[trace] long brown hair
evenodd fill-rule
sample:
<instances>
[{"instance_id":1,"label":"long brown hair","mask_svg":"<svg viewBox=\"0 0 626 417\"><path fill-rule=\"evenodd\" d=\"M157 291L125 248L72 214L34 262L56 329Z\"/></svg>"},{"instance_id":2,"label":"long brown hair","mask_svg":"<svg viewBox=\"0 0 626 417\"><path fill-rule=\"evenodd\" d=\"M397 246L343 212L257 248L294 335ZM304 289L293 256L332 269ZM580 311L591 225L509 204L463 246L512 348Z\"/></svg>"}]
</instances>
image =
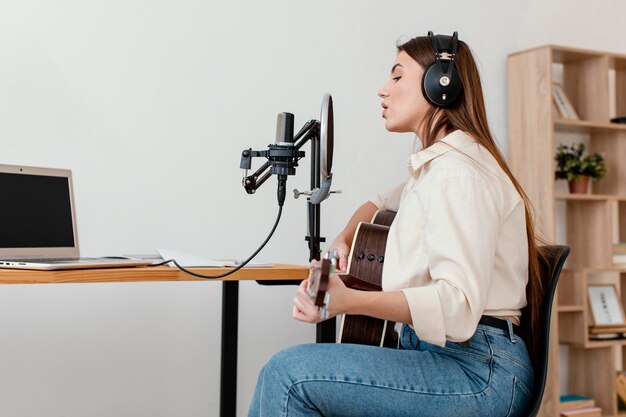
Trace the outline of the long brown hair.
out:
<instances>
[{"instance_id":1,"label":"long brown hair","mask_svg":"<svg viewBox=\"0 0 626 417\"><path fill-rule=\"evenodd\" d=\"M542 284L540 274L538 241L535 235L531 203L518 181L514 177L495 142L488 125L480 77L475 61L469 48L466 43L459 41L455 62L463 87L462 93L458 100L452 106L445 108L431 107L419 128L420 135L424 148L429 147L440 137L455 130L465 131L490 152L510 179L523 200L525 205L526 228L529 256L529 272L527 290L530 317L521 319L529 319L532 327L538 326L539 312L537 307L538 303L531 303L530 300L538 300L542 293ZM431 38L426 37L417 37L397 46L399 52L404 51L420 65L425 69L434 62L435 58Z\"/></svg>"}]
</instances>

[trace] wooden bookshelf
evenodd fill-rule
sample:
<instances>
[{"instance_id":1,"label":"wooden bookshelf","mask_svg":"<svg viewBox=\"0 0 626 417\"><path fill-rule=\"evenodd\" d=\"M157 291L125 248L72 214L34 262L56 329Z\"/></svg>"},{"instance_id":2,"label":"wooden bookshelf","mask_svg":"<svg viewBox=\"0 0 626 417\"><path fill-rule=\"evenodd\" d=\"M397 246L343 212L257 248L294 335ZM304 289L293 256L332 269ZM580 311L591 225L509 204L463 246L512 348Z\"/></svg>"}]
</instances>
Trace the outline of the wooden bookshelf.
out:
<instances>
[{"instance_id":1,"label":"wooden bookshelf","mask_svg":"<svg viewBox=\"0 0 626 417\"><path fill-rule=\"evenodd\" d=\"M559 389L559 345L568 346L567 392L593 397L605 416L626 416L626 411L618 410L614 372L618 366L626 366L626 339L590 340L588 332L589 321L587 285L595 283L608 283L616 285L622 304L626 306L626 265L613 265L613 244L626 241L626 124L611 123L610 118L626 115L626 55L549 45L513 54L508 57L509 157L511 168L533 203L538 234L549 241L570 246L571 253L560 280L553 315L548 380L540 413L542 417L558 417ZM562 185L555 181L555 152L559 143L585 142L588 151L603 153L608 170L607 174L601 181L592 184L590 194L569 194ZM578 114L579 120L564 119L553 109L552 86L555 81L559 83Z\"/></svg>"}]
</instances>

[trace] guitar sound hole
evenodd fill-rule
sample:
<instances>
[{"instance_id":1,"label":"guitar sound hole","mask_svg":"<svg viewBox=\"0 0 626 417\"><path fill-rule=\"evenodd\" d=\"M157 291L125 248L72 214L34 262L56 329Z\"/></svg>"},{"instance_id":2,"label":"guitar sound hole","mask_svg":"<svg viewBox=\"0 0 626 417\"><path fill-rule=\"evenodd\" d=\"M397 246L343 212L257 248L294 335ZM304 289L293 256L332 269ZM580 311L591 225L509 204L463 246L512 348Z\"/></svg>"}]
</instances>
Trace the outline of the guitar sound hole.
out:
<instances>
[{"instance_id":1,"label":"guitar sound hole","mask_svg":"<svg viewBox=\"0 0 626 417\"><path fill-rule=\"evenodd\" d=\"M373 254L368 254L367 257L368 261L372 261L376 259L376 256Z\"/></svg>"}]
</instances>

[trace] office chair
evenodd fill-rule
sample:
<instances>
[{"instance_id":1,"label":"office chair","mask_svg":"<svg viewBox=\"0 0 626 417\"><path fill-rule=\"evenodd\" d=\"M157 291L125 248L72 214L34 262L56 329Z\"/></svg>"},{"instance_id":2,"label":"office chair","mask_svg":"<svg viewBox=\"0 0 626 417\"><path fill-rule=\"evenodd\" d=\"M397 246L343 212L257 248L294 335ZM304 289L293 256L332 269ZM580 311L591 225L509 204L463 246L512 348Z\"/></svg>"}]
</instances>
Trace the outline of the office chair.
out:
<instances>
[{"instance_id":1,"label":"office chair","mask_svg":"<svg viewBox=\"0 0 626 417\"><path fill-rule=\"evenodd\" d=\"M528 407L527 417L535 417L539 411L546 383L548 364L551 311L559 276L570 250L568 246L553 246L540 246L540 251L543 256L539 255L539 263L543 286L543 293L539 300L528 299L528 304L522 311L522 317L529 317L528 309L535 303L539 303L540 316L539 320L540 328L532 329L529 322L522 320L520 327L520 335L525 342L529 351L535 374L535 382L533 391L534 399ZM529 339L531 333L533 338Z\"/></svg>"}]
</instances>

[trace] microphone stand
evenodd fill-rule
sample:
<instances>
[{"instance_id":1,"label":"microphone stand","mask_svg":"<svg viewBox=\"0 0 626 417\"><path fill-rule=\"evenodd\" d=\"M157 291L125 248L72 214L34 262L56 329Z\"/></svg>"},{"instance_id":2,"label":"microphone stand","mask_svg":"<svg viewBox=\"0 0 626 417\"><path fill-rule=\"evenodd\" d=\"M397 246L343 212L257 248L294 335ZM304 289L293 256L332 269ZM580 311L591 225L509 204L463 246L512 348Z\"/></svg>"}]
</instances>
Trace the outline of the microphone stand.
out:
<instances>
[{"instance_id":1,"label":"microphone stand","mask_svg":"<svg viewBox=\"0 0 626 417\"><path fill-rule=\"evenodd\" d=\"M320 243L325 242L325 238L321 237L320 227L321 223L321 204L312 204L310 194L307 198L307 212L308 234L304 239L308 241L309 251L309 260L321 260L321 254ZM320 147L319 124L317 124L317 134L313 135L311 139L311 167L310 184L311 190L319 189L321 181L320 174Z\"/></svg>"}]
</instances>

